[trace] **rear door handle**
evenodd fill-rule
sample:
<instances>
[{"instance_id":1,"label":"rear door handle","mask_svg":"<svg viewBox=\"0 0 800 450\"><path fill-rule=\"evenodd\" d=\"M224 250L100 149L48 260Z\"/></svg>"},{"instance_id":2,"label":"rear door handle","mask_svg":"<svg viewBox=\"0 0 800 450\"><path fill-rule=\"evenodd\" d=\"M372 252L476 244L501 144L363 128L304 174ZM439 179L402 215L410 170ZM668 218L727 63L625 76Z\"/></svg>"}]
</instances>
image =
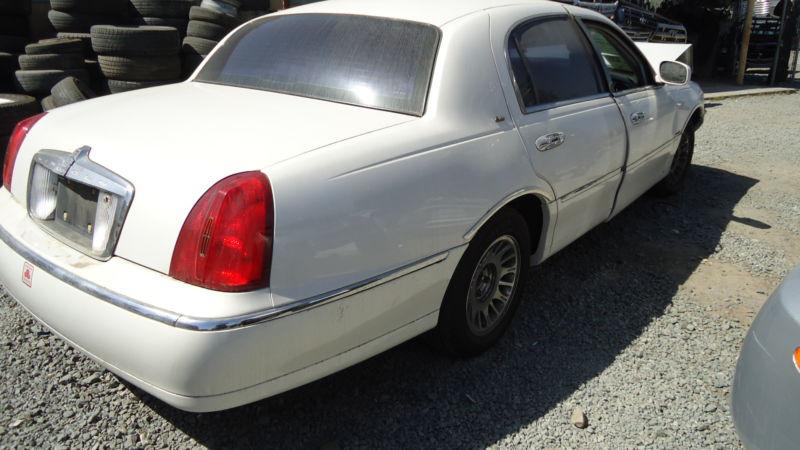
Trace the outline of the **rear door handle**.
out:
<instances>
[{"instance_id":1,"label":"rear door handle","mask_svg":"<svg viewBox=\"0 0 800 450\"><path fill-rule=\"evenodd\" d=\"M630 118L633 125L637 125L641 123L644 119L646 115L642 112L637 112L632 114L631 114Z\"/></svg>"},{"instance_id":2,"label":"rear door handle","mask_svg":"<svg viewBox=\"0 0 800 450\"><path fill-rule=\"evenodd\" d=\"M566 138L565 134L560 132L556 132L539 137L536 141L535 144L538 150L542 152L550 150L555 148L561 145L565 142Z\"/></svg>"}]
</instances>

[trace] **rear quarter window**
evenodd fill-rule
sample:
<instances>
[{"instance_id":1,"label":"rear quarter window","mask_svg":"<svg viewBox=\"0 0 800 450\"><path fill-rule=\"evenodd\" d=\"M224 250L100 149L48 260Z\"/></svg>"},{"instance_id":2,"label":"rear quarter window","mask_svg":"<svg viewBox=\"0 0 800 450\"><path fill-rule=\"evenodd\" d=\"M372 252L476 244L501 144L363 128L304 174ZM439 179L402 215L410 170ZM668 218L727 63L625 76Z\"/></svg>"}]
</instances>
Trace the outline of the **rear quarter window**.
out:
<instances>
[{"instance_id":1,"label":"rear quarter window","mask_svg":"<svg viewBox=\"0 0 800 450\"><path fill-rule=\"evenodd\" d=\"M425 105L440 35L439 29L431 25L414 22L367 16L328 14L292 14L265 18L249 24L232 36L211 58L194 80L270 91L420 116L424 113Z\"/></svg>"}]
</instances>

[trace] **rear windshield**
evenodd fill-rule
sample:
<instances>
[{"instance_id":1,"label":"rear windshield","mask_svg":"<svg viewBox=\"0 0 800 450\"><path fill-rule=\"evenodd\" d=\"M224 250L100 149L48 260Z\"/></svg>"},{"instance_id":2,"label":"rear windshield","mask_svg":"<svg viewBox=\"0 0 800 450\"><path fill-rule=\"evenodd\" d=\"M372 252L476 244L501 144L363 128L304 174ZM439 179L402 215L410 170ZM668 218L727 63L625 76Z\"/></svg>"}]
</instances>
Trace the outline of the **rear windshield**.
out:
<instances>
[{"instance_id":1,"label":"rear windshield","mask_svg":"<svg viewBox=\"0 0 800 450\"><path fill-rule=\"evenodd\" d=\"M199 81L257 89L337 102L419 116L423 114L440 34L438 28L430 25L407 21L365 16L329 14L292 14L261 19L249 24L228 39L225 45L214 54L194 80Z\"/></svg>"}]
</instances>

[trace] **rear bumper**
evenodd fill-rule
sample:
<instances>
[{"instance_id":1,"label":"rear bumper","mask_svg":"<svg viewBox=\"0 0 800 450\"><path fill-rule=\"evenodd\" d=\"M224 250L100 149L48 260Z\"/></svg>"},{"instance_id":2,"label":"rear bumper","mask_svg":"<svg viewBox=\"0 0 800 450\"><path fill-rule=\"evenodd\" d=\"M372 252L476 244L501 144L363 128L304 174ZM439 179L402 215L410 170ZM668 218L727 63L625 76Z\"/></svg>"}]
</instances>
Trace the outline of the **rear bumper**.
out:
<instances>
[{"instance_id":1,"label":"rear bumper","mask_svg":"<svg viewBox=\"0 0 800 450\"><path fill-rule=\"evenodd\" d=\"M746 448L753 449L775 449L796 448L800 439L800 374L792 360L794 349L800 346L800 322L792 313L787 302L793 302L796 308L800 299L800 292L786 292L779 288L767 302L753 324L745 339L737 365L732 392L732 412L736 429Z\"/></svg>"},{"instance_id":2,"label":"rear bumper","mask_svg":"<svg viewBox=\"0 0 800 450\"><path fill-rule=\"evenodd\" d=\"M237 322L236 326L217 331L195 327L198 323L225 324L242 315L222 309L218 316L200 315L208 318L182 322L187 326L177 326L181 318L199 316L174 307L182 302L195 304L188 287L167 277L118 258L102 263L87 258L46 235L30 221L4 189L0 191L0 280L20 305L67 342L113 372L156 397L181 409L200 412L231 408L291 389L349 366L394 346L435 326L438 318L438 307L462 248L451 251L450 256L372 286L346 292L334 301L320 303L301 310L289 311L252 323ZM103 296L109 292L145 308L140 310L110 302ZM30 286L22 278L25 263L34 265ZM252 318L274 310L262 308L243 315ZM227 294L219 294L218 302L238 301ZM97 293L92 286L106 290Z\"/></svg>"}]
</instances>

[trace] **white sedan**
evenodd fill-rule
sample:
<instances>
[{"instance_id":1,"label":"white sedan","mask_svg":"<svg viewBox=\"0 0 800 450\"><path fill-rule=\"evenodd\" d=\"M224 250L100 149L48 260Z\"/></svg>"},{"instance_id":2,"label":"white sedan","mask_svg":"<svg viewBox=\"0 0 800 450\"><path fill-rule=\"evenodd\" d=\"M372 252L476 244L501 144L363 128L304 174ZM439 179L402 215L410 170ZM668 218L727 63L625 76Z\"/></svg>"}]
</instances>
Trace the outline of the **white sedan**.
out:
<instances>
[{"instance_id":1,"label":"white sedan","mask_svg":"<svg viewBox=\"0 0 800 450\"><path fill-rule=\"evenodd\" d=\"M678 190L691 163L694 132L703 121L702 91L691 81L688 65L664 61L656 74L643 53L615 24L597 13L553 2L522 0L334 0L300 7L251 21L228 35L187 82L95 99L21 121L10 139L0 192L0 279L16 301L63 339L121 377L173 406L195 412L230 408L280 393L337 371L429 331L446 351L474 356L494 344L506 330L519 303L530 264L538 264L598 224L607 222L651 187L664 195Z\"/></svg>"}]
</instances>

